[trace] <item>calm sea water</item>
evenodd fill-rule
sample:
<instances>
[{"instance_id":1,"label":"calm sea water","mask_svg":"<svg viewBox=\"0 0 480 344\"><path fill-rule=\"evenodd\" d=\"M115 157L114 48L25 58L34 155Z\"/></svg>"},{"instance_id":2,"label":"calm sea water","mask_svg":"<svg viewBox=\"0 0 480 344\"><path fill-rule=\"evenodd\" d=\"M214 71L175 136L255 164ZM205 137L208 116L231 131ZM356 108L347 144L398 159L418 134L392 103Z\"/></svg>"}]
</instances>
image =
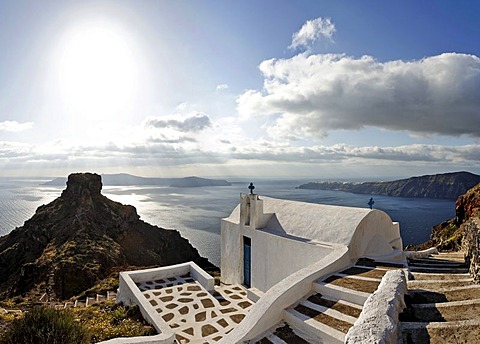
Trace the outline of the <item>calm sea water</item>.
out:
<instances>
[{"instance_id":1,"label":"calm sea water","mask_svg":"<svg viewBox=\"0 0 480 344\"><path fill-rule=\"evenodd\" d=\"M140 217L145 221L160 227L179 230L199 251L201 255L209 258L213 263L218 265L220 260L220 219L228 216L238 203L240 192L246 193L249 180L226 187L196 188L180 188L139 186L117 187L104 186L102 193L115 201L135 206ZM374 196L375 208L385 211L393 220L399 222L404 245L420 243L429 239L432 226L454 216L454 200L445 200L402 198L382 196ZM60 195L64 187L49 187L39 185L46 180L38 179L0 179L0 235L7 234L16 227L20 226L35 213L36 207L50 202ZM325 204L359 207L368 207L367 203L371 195L360 195L342 192L315 190L303 190L294 188L305 181L259 181L255 182L256 187L255 192L262 195L278 198Z\"/></svg>"}]
</instances>

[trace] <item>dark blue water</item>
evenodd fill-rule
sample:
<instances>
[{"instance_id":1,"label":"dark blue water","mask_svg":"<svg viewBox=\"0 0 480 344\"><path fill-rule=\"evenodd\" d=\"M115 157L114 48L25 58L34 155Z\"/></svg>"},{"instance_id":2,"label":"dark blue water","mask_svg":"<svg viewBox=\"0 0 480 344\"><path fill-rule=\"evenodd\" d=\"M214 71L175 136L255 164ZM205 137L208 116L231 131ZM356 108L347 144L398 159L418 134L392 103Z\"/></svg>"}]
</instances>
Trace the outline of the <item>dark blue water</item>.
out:
<instances>
[{"instance_id":1,"label":"dark blue water","mask_svg":"<svg viewBox=\"0 0 480 344\"><path fill-rule=\"evenodd\" d=\"M179 230L199 251L202 255L208 257L214 264L219 264L220 256L220 219L228 216L238 203L240 192L247 193L250 180L227 187L193 188L147 187L143 186L115 187L104 187L103 193L108 197L121 203L134 205L143 220L161 227ZM429 238L432 226L454 217L454 200L444 200L404 198L381 196L373 196L375 203L374 208L385 211L393 220L399 222L404 245L424 242ZM17 181L10 183L3 181L0 191L0 235L6 234L32 216L39 205L47 203L59 196L63 188L47 187L39 186L36 181ZM272 181L260 180L255 182L256 187L255 192L266 196L315 203L359 207L366 208L370 195L362 195L333 191L295 189L304 181Z\"/></svg>"}]
</instances>

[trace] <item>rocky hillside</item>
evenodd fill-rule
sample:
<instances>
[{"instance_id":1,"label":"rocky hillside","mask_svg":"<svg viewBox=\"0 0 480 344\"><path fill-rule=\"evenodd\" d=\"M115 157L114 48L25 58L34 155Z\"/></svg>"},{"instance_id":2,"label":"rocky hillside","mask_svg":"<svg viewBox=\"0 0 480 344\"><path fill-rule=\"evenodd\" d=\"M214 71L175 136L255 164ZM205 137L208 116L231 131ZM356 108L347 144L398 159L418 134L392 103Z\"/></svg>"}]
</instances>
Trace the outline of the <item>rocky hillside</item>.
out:
<instances>
[{"instance_id":1,"label":"rocky hillside","mask_svg":"<svg viewBox=\"0 0 480 344\"><path fill-rule=\"evenodd\" d=\"M102 184L101 177L96 174L86 173L84 174L73 174L68 177L67 186L59 198L48 204L38 208L34 216L21 227L14 230L6 236L0 238L0 293L4 296L24 294L34 289L53 290L55 297L59 299L66 299L89 288L108 275L112 268L122 266L158 266L193 261L204 267L213 266L204 258L200 257L196 249L175 230L168 230L153 226L141 220L134 207L115 202L101 194Z\"/></svg>"},{"instance_id":2,"label":"rocky hillside","mask_svg":"<svg viewBox=\"0 0 480 344\"><path fill-rule=\"evenodd\" d=\"M386 182L367 182L361 183L339 182L315 182L304 184L299 186L300 189L313 189L342 191L363 194L403 197L454 199L455 199L480 182L480 176L467 172L456 172L450 173L423 176Z\"/></svg>"},{"instance_id":3,"label":"rocky hillside","mask_svg":"<svg viewBox=\"0 0 480 344\"><path fill-rule=\"evenodd\" d=\"M480 220L480 184L478 184L459 197L456 202L455 209L455 218L446 221L433 227L431 236L429 241L417 246L416 249L422 249L434 246L442 250L461 250L462 242L465 246L465 229L470 226L470 222Z\"/></svg>"}]
</instances>

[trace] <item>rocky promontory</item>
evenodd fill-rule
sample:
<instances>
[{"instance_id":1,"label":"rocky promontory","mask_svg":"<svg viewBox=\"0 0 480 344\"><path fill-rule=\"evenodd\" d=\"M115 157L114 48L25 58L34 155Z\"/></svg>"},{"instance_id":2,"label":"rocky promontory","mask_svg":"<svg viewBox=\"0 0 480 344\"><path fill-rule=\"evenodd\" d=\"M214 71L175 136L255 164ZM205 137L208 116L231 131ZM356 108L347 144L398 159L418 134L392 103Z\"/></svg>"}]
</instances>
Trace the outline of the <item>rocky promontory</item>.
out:
<instances>
[{"instance_id":1,"label":"rocky promontory","mask_svg":"<svg viewBox=\"0 0 480 344\"><path fill-rule=\"evenodd\" d=\"M101 194L102 182L100 174L78 173L69 175L66 188L59 197L50 203L39 207L33 217L25 222L23 226L0 238L0 293L3 297L25 294L33 290L51 290L57 299L67 299L82 292L104 278L115 268L123 266L160 266L192 261L205 268L214 267L206 259L201 257L195 248L175 230L162 229L142 221L133 206L120 204L111 200Z\"/></svg>"},{"instance_id":2,"label":"rocky promontory","mask_svg":"<svg viewBox=\"0 0 480 344\"><path fill-rule=\"evenodd\" d=\"M341 191L361 194L380 195L399 197L422 198L455 199L480 182L480 176L467 172L455 172L449 173L422 176L392 181L382 182L369 182L357 183L332 181L334 182L312 182L300 185L298 188L303 189L311 189Z\"/></svg>"}]
</instances>

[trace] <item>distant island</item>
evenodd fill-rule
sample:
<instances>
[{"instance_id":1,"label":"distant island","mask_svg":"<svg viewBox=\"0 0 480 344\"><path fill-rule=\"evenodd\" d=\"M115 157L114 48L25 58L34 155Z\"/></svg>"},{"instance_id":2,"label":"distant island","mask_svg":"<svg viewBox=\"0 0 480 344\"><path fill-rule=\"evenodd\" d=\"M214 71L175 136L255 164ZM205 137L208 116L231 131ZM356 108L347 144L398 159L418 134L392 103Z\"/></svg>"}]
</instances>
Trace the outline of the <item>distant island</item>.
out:
<instances>
[{"instance_id":1,"label":"distant island","mask_svg":"<svg viewBox=\"0 0 480 344\"><path fill-rule=\"evenodd\" d=\"M170 187L196 187L231 186L231 183L222 179L209 179L197 177L173 178L149 178L136 176L124 173L119 174L102 174L101 177L104 185L109 186L121 186L144 185L169 186ZM63 177L56 178L43 184L43 185L56 186L65 186L67 179Z\"/></svg>"},{"instance_id":2,"label":"distant island","mask_svg":"<svg viewBox=\"0 0 480 344\"><path fill-rule=\"evenodd\" d=\"M361 194L382 195L399 197L420 198L455 199L480 182L480 176L467 172L455 172L432 175L427 175L392 181L382 182L367 182L359 183L331 181L333 182L312 182L300 185L298 189L307 189L328 190L341 191Z\"/></svg>"}]
</instances>

